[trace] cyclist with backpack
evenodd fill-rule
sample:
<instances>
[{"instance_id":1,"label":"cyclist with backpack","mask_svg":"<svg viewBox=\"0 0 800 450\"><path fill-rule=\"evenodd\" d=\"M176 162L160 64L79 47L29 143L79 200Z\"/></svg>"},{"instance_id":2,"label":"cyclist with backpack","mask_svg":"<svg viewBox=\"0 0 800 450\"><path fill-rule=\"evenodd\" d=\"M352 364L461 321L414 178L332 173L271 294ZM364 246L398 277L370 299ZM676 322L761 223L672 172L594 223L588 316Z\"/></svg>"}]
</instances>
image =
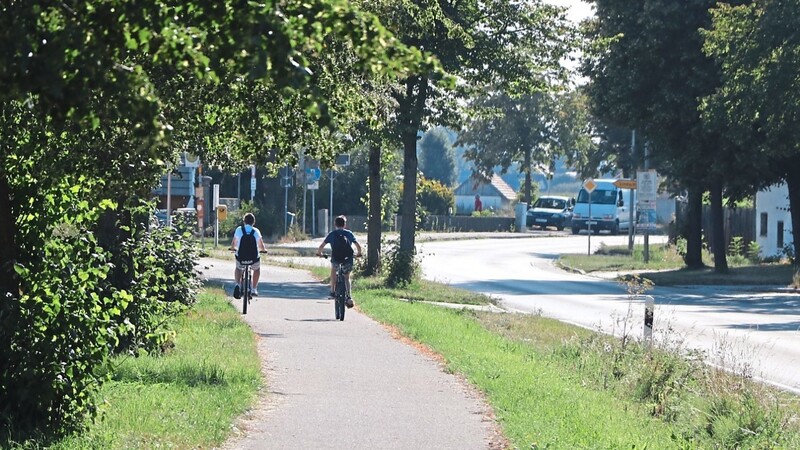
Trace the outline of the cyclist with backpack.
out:
<instances>
[{"instance_id":1,"label":"cyclist with backpack","mask_svg":"<svg viewBox=\"0 0 800 450\"><path fill-rule=\"evenodd\" d=\"M260 273L260 259L259 250L266 251L260 230L254 226L255 222L255 216L251 213L246 213L243 219L243 224L236 228L231 246L231 250L236 250L236 267L235 271L236 285L234 289L234 298L241 298L241 279L247 265L250 265L252 269L252 285L250 288L251 295L255 296L259 295L257 290Z\"/></svg>"},{"instance_id":2,"label":"cyclist with backpack","mask_svg":"<svg viewBox=\"0 0 800 450\"><path fill-rule=\"evenodd\" d=\"M336 290L336 271L339 265L343 265L343 269L346 275L346 290L348 297L346 301L347 308L352 308L354 304L350 294L350 272L352 271L354 254L353 245L355 245L357 252L355 256L360 257L362 253L362 249L356 238L350 230L346 229L346 216L337 216L334 221L335 229L328 234L318 249L317 255L322 257L322 252L326 244L331 244L331 256L330 297L334 298Z\"/></svg>"}]
</instances>

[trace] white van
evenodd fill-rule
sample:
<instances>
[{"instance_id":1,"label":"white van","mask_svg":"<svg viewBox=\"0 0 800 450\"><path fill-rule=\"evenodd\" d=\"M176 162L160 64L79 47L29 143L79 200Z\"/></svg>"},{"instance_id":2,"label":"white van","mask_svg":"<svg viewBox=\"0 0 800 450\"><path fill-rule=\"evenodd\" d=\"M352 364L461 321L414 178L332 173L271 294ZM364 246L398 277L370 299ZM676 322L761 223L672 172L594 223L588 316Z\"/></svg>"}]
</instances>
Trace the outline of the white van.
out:
<instances>
[{"instance_id":1,"label":"white van","mask_svg":"<svg viewBox=\"0 0 800 450\"><path fill-rule=\"evenodd\" d=\"M587 230L590 225L593 233L597 233L601 230L608 230L612 234L617 234L622 230L628 231L630 224L630 207L634 208L634 221L636 216L635 204L636 200L634 191L633 205L629 205L630 201L630 190L618 188L614 183L615 179L594 180L597 186L591 193L591 217L589 217L589 194L585 189L581 189L577 197L573 212L571 229L573 234L578 234L580 230Z\"/></svg>"}]
</instances>

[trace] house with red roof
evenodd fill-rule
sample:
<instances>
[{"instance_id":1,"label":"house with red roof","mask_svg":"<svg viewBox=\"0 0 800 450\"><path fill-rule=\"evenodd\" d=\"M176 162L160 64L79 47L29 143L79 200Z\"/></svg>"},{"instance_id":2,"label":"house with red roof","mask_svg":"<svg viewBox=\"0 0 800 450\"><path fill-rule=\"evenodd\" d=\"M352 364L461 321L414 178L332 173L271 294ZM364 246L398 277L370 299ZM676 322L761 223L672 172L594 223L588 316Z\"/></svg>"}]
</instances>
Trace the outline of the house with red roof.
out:
<instances>
[{"instance_id":1,"label":"house with red roof","mask_svg":"<svg viewBox=\"0 0 800 450\"><path fill-rule=\"evenodd\" d=\"M460 184L454 191L456 208L455 214L471 214L475 208L475 199L476 195L480 196L483 210L506 211L511 213L513 206L517 200L517 194L498 174L493 174L491 180L487 183L472 177L469 178Z\"/></svg>"}]
</instances>

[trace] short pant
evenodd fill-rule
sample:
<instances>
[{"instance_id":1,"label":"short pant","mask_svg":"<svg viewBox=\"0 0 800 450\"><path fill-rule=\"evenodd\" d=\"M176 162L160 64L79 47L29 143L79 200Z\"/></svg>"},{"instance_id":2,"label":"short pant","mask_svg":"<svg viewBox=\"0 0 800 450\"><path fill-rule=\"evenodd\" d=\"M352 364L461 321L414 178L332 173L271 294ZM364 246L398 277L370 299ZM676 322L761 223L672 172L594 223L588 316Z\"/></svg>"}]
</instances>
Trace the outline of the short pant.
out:
<instances>
[{"instance_id":1,"label":"short pant","mask_svg":"<svg viewBox=\"0 0 800 450\"><path fill-rule=\"evenodd\" d=\"M353 260L354 259L350 258L343 261L345 262L331 260L331 266L335 271L341 263L342 267L343 265L343 270L346 274L347 273L351 272L353 267Z\"/></svg>"},{"instance_id":2,"label":"short pant","mask_svg":"<svg viewBox=\"0 0 800 450\"><path fill-rule=\"evenodd\" d=\"M236 261L236 269L241 271L245 270L247 266L240 263L238 259ZM249 266L255 271L256 270L260 270L260 260L258 260Z\"/></svg>"}]
</instances>

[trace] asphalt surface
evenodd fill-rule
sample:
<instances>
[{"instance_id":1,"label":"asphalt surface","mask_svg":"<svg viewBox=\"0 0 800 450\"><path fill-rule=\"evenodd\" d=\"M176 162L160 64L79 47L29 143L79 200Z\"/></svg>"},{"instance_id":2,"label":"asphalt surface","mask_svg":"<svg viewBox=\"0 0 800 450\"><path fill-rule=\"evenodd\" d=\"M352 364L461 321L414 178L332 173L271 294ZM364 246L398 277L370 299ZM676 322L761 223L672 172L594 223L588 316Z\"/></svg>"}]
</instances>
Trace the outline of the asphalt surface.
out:
<instances>
[{"instance_id":1,"label":"asphalt surface","mask_svg":"<svg viewBox=\"0 0 800 450\"><path fill-rule=\"evenodd\" d=\"M501 449L507 446L499 433L491 411L482 398L467 382L444 371L441 363L432 355L397 336L391 331L358 311L358 307L348 310L344 322L334 320L333 301L327 299L328 286L314 279L307 271L282 267L265 266L263 262L258 298L251 303L244 318L258 336L266 384L258 405L236 424L235 437L223 446L228 449ZM233 261L203 259L199 265L207 280L224 283L229 296L232 291ZM230 298L241 312L241 301Z\"/></svg>"}]
</instances>

